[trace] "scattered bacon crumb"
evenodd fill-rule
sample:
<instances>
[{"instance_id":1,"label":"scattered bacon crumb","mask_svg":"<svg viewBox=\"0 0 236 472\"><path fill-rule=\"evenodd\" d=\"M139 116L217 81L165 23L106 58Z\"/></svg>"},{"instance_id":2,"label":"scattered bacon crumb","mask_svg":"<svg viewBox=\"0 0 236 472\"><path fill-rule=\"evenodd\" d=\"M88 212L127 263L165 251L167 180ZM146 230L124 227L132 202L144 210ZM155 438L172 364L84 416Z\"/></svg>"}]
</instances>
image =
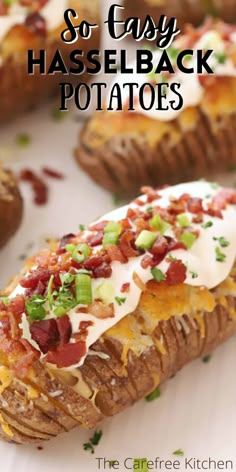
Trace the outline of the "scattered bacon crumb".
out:
<instances>
[{"instance_id":1,"label":"scattered bacon crumb","mask_svg":"<svg viewBox=\"0 0 236 472\"><path fill-rule=\"evenodd\" d=\"M166 281L168 285L180 284L183 283L186 279L187 268L186 267L181 260L176 260L171 262L166 274Z\"/></svg>"},{"instance_id":2,"label":"scattered bacon crumb","mask_svg":"<svg viewBox=\"0 0 236 472\"><path fill-rule=\"evenodd\" d=\"M61 173L48 167L44 167L43 166L42 171L46 176L57 179L61 180L64 179L64 175Z\"/></svg>"},{"instance_id":3,"label":"scattered bacon crumb","mask_svg":"<svg viewBox=\"0 0 236 472\"><path fill-rule=\"evenodd\" d=\"M49 191L48 187L42 179L33 171L29 169L25 169L21 171L20 176L19 175L20 180L25 181L30 183L33 191L34 193L34 200L35 204L40 205L45 205L48 201L48 195Z\"/></svg>"},{"instance_id":4,"label":"scattered bacon crumb","mask_svg":"<svg viewBox=\"0 0 236 472\"><path fill-rule=\"evenodd\" d=\"M130 283L124 283L121 288L121 292L124 293L128 293L130 290Z\"/></svg>"}]
</instances>

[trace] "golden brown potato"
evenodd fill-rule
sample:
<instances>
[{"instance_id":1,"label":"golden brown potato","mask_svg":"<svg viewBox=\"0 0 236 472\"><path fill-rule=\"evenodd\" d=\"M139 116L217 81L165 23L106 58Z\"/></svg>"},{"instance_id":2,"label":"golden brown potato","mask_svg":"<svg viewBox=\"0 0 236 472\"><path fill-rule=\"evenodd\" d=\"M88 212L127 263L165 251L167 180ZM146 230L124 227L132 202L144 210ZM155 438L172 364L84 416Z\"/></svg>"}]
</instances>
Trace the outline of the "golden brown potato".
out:
<instances>
[{"instance_id":1,"label":"golden brown potato","mask_svg":"<svg viewBox=\"0 0 236 472\"><path fill-rule=\"evenodd\" d=\"M19 443L36 442L47 439L78 426L90 429L96 427L103 418L115 415L146 396L190 361L210 353L220 344L236 333L236 267L231 268L235 257L234 233L230 225L224 224L235 215L236 191L228 189L217 189L206 183L202 183L202 195L210 188L214 196L201 198L189 193L190 186L182 188L183 192L176 200L169 192L169 206L159 207L161 195L153 189L146 188L146 202L148 210L136 200L130 208L124 207L125 214L110 220L114 232L114 224L123 225L117 245L109 244L101 249L94 247L94 237L100 238L101 228L106 232L107 220L101 221L76 235L66 235L52 250L44 249L30 259L20 276L4 291L9 300L0 301L0 418L1 436L7 441ZM182 245L185 254L179 257L175 251L183 240L168 236L153 229L152 234L158 244L147 251L141 250L134 255L134 247L129 244L134 234L140 236L140 228L147 227L147 219L141 218L140 210L150 216L150 202L154 213L156 203L158 212L165 208L168 215L172 217L176 238L183 234L173 212L183 217L183 208L187 208L193 219L188 221L188 230L193 231L192 221L197 222L194 231L195 239L206 238L209 261L205 260L203 274L206 268L214 280L209 287L201 282L194 285L192 276L185 284L188 267L188 248ZM87 292L84 277L92 282L109 282L109 293L96 292L90 301L76 302L71 311L64 303L70 289L77 291L80 282L71 288L76 276L82 277L83 281L83 297ZM115 320L116 312L114 306L117 296L110 304L111 274L116 271L117 285L122 284L122 294L129 298L136 297L134 289L138 286L140 291L134 311L129 308L122 318ZM111 323L91 342L82 363L78 365L78 350L80 360L84 353L81 347L88 334L90 312L97 329L101 320ZM156 265L150 266L150 255L164 250L169 267L160 279L150 278L150 268L159 267L158 259L151 259ZM141 265L148 273L149 280L145 285L135 271ZM119 282L121 264L129 264L130 258L132 266L124 266L123 276ZM221 234L220 238L211 237L209 220L212 220L213 234ZM79 261L75 258L74 249L81 251ZM220 284L215 281L215 272L222 278ZM150 237L151 222L144 233ZM126 282L127 272L131 272L130 284ZM63 308L62 312L53 312L54 303L56 308ZM134 226L132 235L128 224L132 221ZM118 298L118 307L127 300ZM83 249L87 252L85 258L81 257ZM207 205L203 212L202 199ZM198 190L200 183L196 182L194 186ZM75 320L73 331L71 319ZM27 290L22 295L22 286ZM61 298L63 294L63 303L59 306ZM199 274L192 272L195 279ZM220 214L223 207L226 214Z\"/></svg>"},{"instance_id":2,"label":"golden brown potato","mask_svg":"<svg viewBox=\"0 0 236 472\"><path fill-rule=\"evenodd\" d=\"M47 64L48 68L58 48L59 49L67 67L70 65L70 54L72 50L82 48L86 52L92 49L99 48L100 40L100 28L95 29L90 39L82 42L82 40L69 46L61 40L60 35L65 27L64 19L62 17L61 26L55 30L42 32L33 27L37 19L31 24L15 24L7 33L0 44L0 101L1 105L0 114L0 124L3 124L24 112L33 109L51 97L60 94L59 83L63 81L61 74L47 75L40 75L37 68L34 75L27 74L27 50L34 49L37 57L37 52L41 49L46 50ZM85 1L68 0L68 7L74 8L78 13L80 17L92 23L99 23L99 0L94 1L91 6ZM79 76L82 81L86 80L86 76ZM74 81L76 76L72 76L69 81Z\"/></svg>"},{"instance_id":3,"label":"golden brown potato","mask_svg":"<svg viewBox=\"0 0 236 472\"><path fill-rule=\"evenodd\" d=\"M4 246L9 239L14 235L20 225L22 219L23 209L23 203L21 195L16 181L14 177L11 172L4 170L0 168L0 247Z\"/></svg>"}]
</instances>

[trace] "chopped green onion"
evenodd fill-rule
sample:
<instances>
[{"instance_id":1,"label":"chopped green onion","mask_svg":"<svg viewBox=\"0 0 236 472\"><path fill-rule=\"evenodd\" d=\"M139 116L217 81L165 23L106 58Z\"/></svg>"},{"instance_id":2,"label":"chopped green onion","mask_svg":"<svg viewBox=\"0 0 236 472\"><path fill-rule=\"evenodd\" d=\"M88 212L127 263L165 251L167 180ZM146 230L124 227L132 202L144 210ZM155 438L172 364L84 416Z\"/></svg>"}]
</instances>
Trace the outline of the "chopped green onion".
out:
<instances>
[{"instance_id":1,"label":"chopped green onion","mask_svg":"<svg viewBox=\"0 0 236 472\"><path fill-rule=\"evenodd\" d=\"M173 452L173 456L174 455L182 457L184 456L184 451L181 449L177 449L177 450Z\"/></svg>"},{"instance_id":2,"label":"chopped green onion","mask_svg":"<svg viewBox=\"0 0 236 472\"><path fill-rule=\"evenodd\" d=\"M76 262L80 263L84 261L89 255L90 253L90 249L88 245L84 243L85 244L80 244L76 246L77 245L71 244L67 244L65 247L66 251L72 254L72 259Z\"/></svg>"},{"instance_id":3,"label":"chopped green onion","mask_svg":"<svg viewBox=\"0 0 236 472\"><path fill-rule=\"evenodd\" d=\"M181 239L182 243L183 242L187 249L190 249L193 245L197 238L197 236L190 232L187 231L182 234L180 239Z\"/></svg>"},{"instance_id":4,"label":"chopped green onion","mask_svg":"<svg viewBox=\"0 0 236 472\"><path fill-rule=\"evenodd\" d=\"M172 61L176 62L178 55L180 51L178 48L172 46L168 48L167 51L168 54L172 60Z\"/></svg>"},{"instance_id":5,"label":"chopped green onion","mask_svg":"<svg viewBox=\"0 0 236 472\"><path fill-rule=\"evenodd\" d=\"M75 275L74 274L66 273L64 274L60 274L60 279L63 286L66 285L71 285L71 284L74 280L75 279Z\"/></svg>"},{"instance_id":6,"label":"chopped green onion","mask_svg":"<svg viewBox=\"0 0 236 472\"><path fill-rule=\"evenodd\" d=\"M80 224L79 227L79 229L81 232L85 230L86 228L86 226L82 224Z\"/></svg>"},{"instance_id":7,"label":"chopped green onion","mask_svg":"<svg viewBox=\"0 0 236 472\"><path fill-rule=\"evenodd\" d=\"M192 279L194 279L198 278L198 273L194 272L195 271L190 271L191 276L192 274Z\"/></svg>"},{"instance_id":8,"label":"chopped green onion","mask_svg":"<svg viewBox=\"0 0 236 472\"><path fill-rule=\"evenodd\" d=\"M150 402L160 397L161 395L160 389L158 386L157 388L150 393L150 394L145 397L145 400L149 402Z\"/></svg>"},{"instance_id":9,"label":"chopped green onion","mask_svg":"<svg viewBox=\"0 0 236 472\"><path fill-rule=\"evenodd\" d=\"M180 226L183 227L189 227L191 223L189 217L184 213L177 215L177 220Z\"/></svg>"},{"instance_id":10,"label":"chopped green onion","mask_svg":"<svg viewBox=\"0 0 236 472\"><path fill-rule=\"evenodd\" d=\"M47 297L49 304L50 309L52 309L53 303L53 297L52 288L54 277L54 275L51 275L48 285L47 290Z\"/></svg>"},{"instance_id":11,"label":"chopped green onion","mask_svg":"<svg viewBox=\"0 0 236 472\"><path fill-rule=\"evenodd\" d=\"M164 234L166 230L171 226L163 220L159 214L155 214L157 215L154 215L150 222L150 226L155 229L159 231L162 234Z\"/></svg>"},{"instance_id":12,"label":"chopped green onion","mask_svg":"<svg viewBox=\"0 0 236 472\"><path fill-rule=\"evenodd\" d=\"M119 306L123 305L125 303L126 299L126 297L120 297L116 296L115 299Z\"/></svg>"},{"instance_id":13,"label":"chopped green onion","mask_svg":"<svg viewBox=\"0 0 236 472\"><path fill-rule=\"evenodd\" d=\"M160 270L154 267L154 268L151 269L151 273L155 281L160 282L164 281L166 278L165 274Z\"/></svg>"},{"instance_id":14,"label":"chopped green onion","mask_svg":"<svg viewBox=\"0 0 236 472\"><path fill-rule=\"evenodd\" d=\"M105 303L107 304L111 303L114 298L115 288L114 290L114 285L109 282L103 282L103 283L99 285L96 289L95 294L96 298L100 299L101 300Z\"/></svg>"},{"instance_id":15,"label":"chopped green onion","mask_svg":"<svg viewBox=\"0 0 236 472\"><path fill-rule=\"evenodd\" d=\"M67 113L66 112L61 110L57 107L55 107L52 111L52 116L53 120L58 122L62 121L67 117Z\"/></svg>"},{"instance_id":16,"label":"chopped green onion","mask_svg":"<svg viewBox=\"0 0 236 472\"><path fill-rule=\"evenodd\" d=\"M103 239L103 248L104 248L108 245L116 245L118 244L119 236L117 233L113 232L109 233L104 234Z\"/></svg>"},{"instance_id":17,"label":"chopped green onion","mask_svg":"<svg viewBox=\"0 0 236 472\"><path fill-rule=\"evenodd\" d=\"M226 258L226 255L223 253L221 251L219 247L216 247L215 249L216 257L216 261L219 262L224 262Z\"/></svg>"},{"instance_id":18,"label":"chopped green onion","mask_svg":"<svg viewBox=\"0 0 236 472\"><path fill-rule=\"evenodd\" d=\"M28 319L31 321L36 320L40 320L44 319L46 315L46 311L44 307L43 306L46 300L43 296L39 295L33 295L31 299L26 299L25 303L26 311L28 315Z\"/></svg>"},{"instance_id":19,"label":"chopped green onion","mask_svg":"<svg viewBox=\"0 0 236 472\"><path fill-rule=\"evenodd\" d=\"M102 432L100 429L99 431L95 431L94 435L89 440L89 442L83 444L83 446L84 450L89 451L90 451L93 455L95 451L94 446L97 446L99 443L103 433Z\"/></svg>"},{"instance_id":20,"label":"chopped green onion","mask_svg":"<svg viewBox=\"0 0 236 472\"><path fill-rule=\"evenodd\" d=\"M22 134L24 133L17 135L16 141L17 145L21 147L27 147L30 143L30 136L26 134Z\"/></svg>"},{"instance_id":21,"label":"chopped green onion","mask_svg":"<svg viewBox=\"0 0 236 472\"><path fill-rule=\"evenodd\" d=\"M114 194L112 197L113 203L116 207L118 205L122 202L122 198L118 195Z\"/></svg>"},{"instance_id":22,"label":"chopped green onion","mask_svg":"<svg viewBox=\"0 0 236 472\"><path fill-rule=\"evenodd\" d=\"M104 229L104 233L117 233L117 235L120 235L122 231L122 229L121 225L117 222L110 221L105 227Z\"/></svg>"},{"instance_id":23,"label":"chopped green onion","mask_svg":"<svg viewBox=\"0 0 236 472\"><path fill-rule=\"evenodd\" d=\"M135 244L137 248L146 250L150 249L153 245L157 237L156 233L155 233L151 231L143 230L139 235L135 242Z\"/></svg>"},{"instance_id":24,"label":"chopped green onion","mask_svg":"<svg viewBox=\"0 0 236 472\"><path fill-rule=\"evenodd\" d=\"M215 52L214 54L219 64L225 64L225 63L227 60L227 55L225 53L221 52Z\"/></svg>"},{"instance_id":25,"label":"chopped green onion","mask_svg":"<svg viewBox=\"0 0 236 472\"><path fill-rule=\"evenodd\" d=\"M133 462L133 472L149 472L148 462L147 458L135 458Z\"/></svg>"},{"instance_id":26,"label":"chopped green onion","mask_svg":"<svg viewBox=\"0 0 236 472\"><path fill-rule=\"evenodd\" d=\"M152 213L153 212L153 208L150 204L146 209L146 210L148 213Z\"/></svg>"},{"instance_id":27,"label":"chopped green onion","mask_svg":"<svg viewBox=\"0 0 236 472\"><path fill-rule=\"evenodd\" d=\"M213 236L213 240L218 241L219 241L219 243L222 248L227 247L230 245L230 242L223 237L218 237L220 238L214 237Z\"/></svg>"},{"instance_id":28,"label":"chopped green onion","mask_svg":"<svg viewBox=\"0 0 236 472\"><path fill-rule=\"evenodd\" d=\"M213 222L212 221L208 221L204 223L203 222L202 227L204 229L206 229L213 226Z\"/></svg>"},{"instance_id":29,"label":"chopped green onion","mask_svg":"<svg viewBox=\"0 0 236 472\"><path fill-rule=\"evenodd\" d=\"M92 303L92 285L90 276L86 274L76 274L75 278L76 300L78 304L82 304L87 305L91 303Z\"/></svg>"}]
</instances>

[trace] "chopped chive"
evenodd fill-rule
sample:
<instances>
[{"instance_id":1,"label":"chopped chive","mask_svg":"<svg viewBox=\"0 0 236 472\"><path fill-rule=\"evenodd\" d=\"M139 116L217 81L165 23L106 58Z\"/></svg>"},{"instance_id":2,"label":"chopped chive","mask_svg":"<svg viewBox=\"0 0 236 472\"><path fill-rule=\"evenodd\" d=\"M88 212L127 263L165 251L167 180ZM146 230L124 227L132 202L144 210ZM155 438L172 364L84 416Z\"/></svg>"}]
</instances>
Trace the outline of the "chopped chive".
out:
<instances>
[{"instance_id":1,"label":"chopped chive","mask_svg":"<svg viewBox=\"0 0 236 472\"><path fill-rule=\"evenodd\" d=\"M150 226L155 229L159 231L162 234L164 234L166 230L171 226L163 220L159 214L155 214L157 215L154 215L150 222Z\"/></svg>"},{"instance_id":2,"label":"chopped chive","mask_svg":"<svg viewBox=\"0 0 236 472\"><path fill-rule=\"evenodd\" d=\"M108 233L104 234L102 244L103 242L103 248L104 248L108 245L116 245L118 244L119 236L117 233L111 232L112 233Z\"/></svg>"},{"instance_id":3,"label":"chopped chive","mask_svg":"<svg viewBox=\"0 0 236 472\"><path fill-rule=\"evenodd\" d=\"M97 431L95 431L94 435L89 440L89 442L83 444L83 447L85 451L90 451L93 455L95 451L95 449L94 447L98 445L101 439L102 435L103 434L101 430Z\"/></svg>"},{"instance_id":4,"label":"chopped chive","mask_svg":"<svg viewBox=\"0 0 236 472\"><path fill-rule=\"evenodd\" d=\"M0 301L2 301L5 306L8 306L9 302L9 297L0 297Z\"/></svg>"},{"instance_id":5,"label":"chopped chive","mask_svg":"<svg viewBox=\"0 0 236 472\"><path fill-rule=\"evenodd\" d=\"M79 229L81 232L85 230L86 228L86 226L82 224L80 224L79 227Z\"/></svg>"},{"instance_id":6,"label":"chopped chive","mask_svg":"<svg viewBox=\"0 0 236 472\"><path fill-rule=\"evenodd\" d=\"M39 295L33 295L31 299L26 299L25 304L26 311L28 315L28 319L31 321L36 320L43 320L46 316L46 311L44 307L43 306L46 300L43 296Z\"/></svg>"},{"instance_id":7,"label":"chopped chive","mask_svg":"<svg viewBox=\"0 0 236 472\"><path fill-rule=\"evenodd\" d=\"M194 279L198 278L198 273L193 271L190 271L191 276L192 274L192 279Z\"/></svg>"},{"instance_id":8,"label":"chopped chive","mask_svg":"<svg viewBox=\"0 0 236 472\"><path fill-rule=\"evenodd\" d=\"M29 135L27 134L21 133L23 134L19 134L16 138L16 144L21 147L27 147L30 143L31 140Z\"/></svg>"},{"instance_id":9,"label":"chopped chive","mask_svg":"<svg viewBox=\"0 0 236 472\"><path fill-rule=\"evenodd\" d=\"M104 249L108 244L117 245L119 238L120 233L121 235L122 229L121 225L117 222L110 221L105 227L104 229L103 244Z\"/></svg>"},{"instance_id":10,"label":"chopped chive","mask_svg":"<svg viewBox=\"0 0 236 472\"><path fill-rule=\"evenodd\" d=\"M77 245L72 244L68 244L65 246L65 250L70 253L71 253L72 257L72 259L76 262L80 263L84 261L89 255L90 254L90 250L89 246L85 243L84 244L80 244L76 246Z\"/></svg>"},{"instance_id":11,"label":"chopped chive","mask_svg":"<svg viewBox=\"0 0 236 472\"><path fill-rule=\"evenodd\" d=\"M154 268L151 269L151 273L153 277L156 282L161 282L165 280L166 278L165 274L159 269L154 267Z\"/></svg>"},{"instance_id":12,"label":"chopped chive","mask_svg":"<svg viewBox=\"0 0 236 472\"><path fill-rule=\"evenodd\" d=\"M125 303L126 299L126 297L120 297L116 296L115 299L119 306L123 305Z\"/></svg>"},{"instance_id":13,"label":"chopped chive","mask_svg":"<svg viewBox=\"0 0 236 472\"><path fill-rule=\"evenodd\" d=\"M155 233L151 231L143 230L139 235L135 242L136 247L140 249L146 250L150 249L153 245L157 237L156 233Z\"/></svg>"},{"instance_id":14,"label":"chopped chive","mask_svg":"<svg viewBox=\"0 0 236 472\"><path fill-rule=\"evenodd\" d=\"M176 450L172 453L173 455L183 457L184 455L184 451L182 449L178 449Z\"/></svg>"},{"instance_id":15,"label":"chopped chive","mask_svg":"<svg viewBox=\"0 0 236 472\"><path fill-rule=\"evenodd\" d=\"M209 362L211 359L211 355L207 355L203 357L202 360L203 363L209 363Z\"/></svg>"},{"instance_id":16,"label":"chopped chive","mask_svg":"<svg viewBox=\"0 0 236 472\"><path fill-rule=\"evenodd\" d=\"M160 388L158 386L157 388L150 393L150 394L145 397L145 400L148 402L150 402L158 398L160 398L161 394Z\"/></svg>"},{"instance_id":17,"label":"chopped chive","mask_svg":"<svg viewBox=\"0 0 236 472\"><path fill-rule=\"evenodd\" d=\"M214 55L216 58L219 64L225 64L225 63L227 60L227 55L225 53L221 52L215 52Z\"/></svg>"},{"instance_id":18,"label":"chopped chive","mask_svg":"<svg viewBox=\"0 0 236 472\"><path fill-rule=\"evenodd\" d=\"M76 302L79 304L89 305L88 304L92 303L92 285L90 276L86 274L77 274L75 277L76 300Z\"/></svg>"},{"instance_id":19,"label":"chopped chive","mask_svg":"<svg viewBox=\"0 0 236 472\"><path fill-rule=\"evenodd\" d=\"M189 227L191 223L189 217L184 213L177 215L177 220L180 226L183 227Z\"/></svg>"},{"instance_id":20,"label":"chopped chive","mask_svg":"<svg viewBox=\"0 0 236 472\"><path fill-rule=\"evenodd\" d=\"M203 222L202 227L204 229L206 229L213 226L213 222L212 221L208 221L204 223Z\"/></svg>"},{"instance_id":21,"label":"chopped chive","mask_svg":"<svg viewBox=\"0 0 236 472\"><path fill-rule=\"evenodd\" d=\"M106 226L105 225L104 232L105 234L110 233L117 233L118 237L121 234L122 230L122 229L121 225L117 222L110 221Z\"/></svg>"},{"instance_id":22,"label":"chopped chive","mask_svg":"<svg viewBox=\"0 0 236 472\"><path fill-rule=\"evenodd\" d=\"M152 213L153 212L153 208L150 204L146 209L146 210L148 213Z\"/></svg>"},{"instance_id":23,"label":"chopped chive","mask_svg":"<svg viewBox=\"0 0 236 472\"><path fill-rule=\"evenodd\" d=\"M226 259L226 255L223 253L222 253L220 248L218 247L215 248L216 257L216 261L219 262L224 262Z\"/></svg>"},{"instance_id":24,"label":"chopped chive","mask_svg":"<svg viewBox=\"0 0 236 472\"><path fill-rule=\"evenodd\" d=\"M197 236L190 232L186 231L181 236L180 240L183 242L187 249L190 249L193 245L197 238Z\"/></svg>"}]
</instances>

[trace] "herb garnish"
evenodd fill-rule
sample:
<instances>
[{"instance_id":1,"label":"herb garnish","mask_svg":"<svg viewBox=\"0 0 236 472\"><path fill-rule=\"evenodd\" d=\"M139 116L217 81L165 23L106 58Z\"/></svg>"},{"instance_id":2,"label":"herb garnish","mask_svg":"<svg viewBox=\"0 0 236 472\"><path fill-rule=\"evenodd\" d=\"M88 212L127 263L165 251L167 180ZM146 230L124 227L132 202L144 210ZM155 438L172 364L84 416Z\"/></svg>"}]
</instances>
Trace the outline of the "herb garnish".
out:
<instances>
[{"instance_id":1,"label":"herb garnish","mask_svg":"<svg viewBox=\"0 0 236 472\"><path fill-rule=\"evenodd\" d=\"M158 386L155 390L145 397L145 400L148 402L150 402L160 397L161 396L161 392L159 387Z\"/></svg>"},{"instance_id":2,"label":"herb garnish","mask_svg":"<svg viewBox=\"0 0 236 472\"><path fill-rule=\"evenodd\" d=\"M24 133L20 134L16 137L16 144L21 147L27 147L30 143L31 140L29 135Z\"/></svg>"},{"instance_id":3,"label":"herb garnish","mask_svg":"<svg viewBox=\"0 0 236 472\"><path fill-rule=\"evenodd\" d=\"M153 277L156 282L161 282L165 280L166 278L165 274L159 269L158 269L154 267L154 268L151 269L151 273Z\"/></svg>"},{"instance_id":4,"label":"herb garnish","mask_svg":"<svg viewBox=\"0 0 236 472\"><path fill-rule=\"evenodd\" d=\"M208 221L204 223L203 222L202 227L204 229L206 229L213 226L213 222L212 221Z\"/></svg>"},{"instance_id":5,"label":"herb garnish","mask_svg":"<svg viewBox=\"0 0 236 472\"><path fill-rule=\"evenodd\" d=\"M183 457L184 455L184 451L182 449L178 449L176 450L172 453L173 455Z\"/></svg>"},{"instance_id":6,"label":"herb garnish","mask_svg":"<svg viewBox=\"0 0 236 472\"><path fill-rule=\"evenodd\" d=\"M207 355L203 357L202 360L203 363L209 363L209 362L211 359L211 355Z\"/></svg>"},{"instance_id":7,"label":"herb garnish","mask_svg":"<svg viewBox=\"0 0 236 472\"><path fill-rule=\"evenodd\" d=\"M83 444L83 447L85 451L90 451L93 455L95 451L94 447L98 445L102 436L102 432L100 429L99 431L95 431L95 432L92 438L89 439L89 442Z\"/></svg>"},{"instance_id":8,"label":"herb garnish","mask_svg":"<svg viewBox=\"0 0 236 472\"><path fill-rule=\"evenodd\" d=\"M223 253L222 253L220 248L218 247L215 248L216 257L216 261L219 262L224 262L226 258L226 255Z\"/></svg>"},{"instance_id":9,"label":"herb garnish","mask_svg":"<svg viewBox=\"0 0 236 472\"><path fill-rule=\"evenodd\" d=\"M120 297L116 296L115 299L119 306L123 305L125 303L126 299L126 297Z\"/></svg>"},{"instance_id":10,"label":"herb garnish","mask_svg":"<svg viewBox=\"0 0 236 472\"><path fill-rule=\"evenodd\" d=\"M230 243L228 240L226 240L223 236L218 238L217 237L213 237L214 242L215 240L216 242L217 240L222 248L227 247L231 244Z\"/></svg>"}]
</instances>

